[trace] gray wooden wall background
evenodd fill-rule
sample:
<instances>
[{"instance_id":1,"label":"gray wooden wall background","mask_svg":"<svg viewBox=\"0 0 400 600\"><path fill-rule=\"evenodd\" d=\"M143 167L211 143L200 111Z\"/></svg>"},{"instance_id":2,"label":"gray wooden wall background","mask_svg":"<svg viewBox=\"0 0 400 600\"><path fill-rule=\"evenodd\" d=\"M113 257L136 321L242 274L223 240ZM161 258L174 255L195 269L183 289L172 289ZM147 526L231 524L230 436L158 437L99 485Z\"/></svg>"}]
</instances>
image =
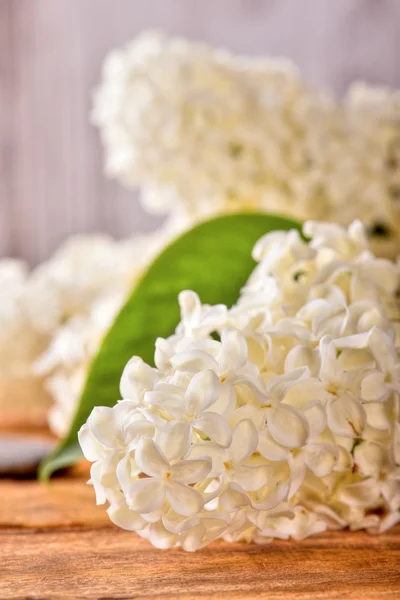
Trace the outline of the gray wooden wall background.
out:
<instances>
[{"instance_id":1,"label":"gray wooden wall background","mask_svg":"<svg viewBox=\"0 0 400 600\"><path fill-rule=\"evenodd\" d=\"M353 78L363 78L373 83L400 86L400 0L0 0L0 255L22 256L35 263L47 257L68 234L75 232L107 230L118 237L134 231L152 229L158 222L144 213L135 200L135 194L104 178L100 145L96 133L88 123L91 90L98 80L102 60L110 49L127 41L144 28L157 27L172 33L209 41L240 52L291 56L310 81L330 87L340 94Z\"/></svg>"}]
</instances>

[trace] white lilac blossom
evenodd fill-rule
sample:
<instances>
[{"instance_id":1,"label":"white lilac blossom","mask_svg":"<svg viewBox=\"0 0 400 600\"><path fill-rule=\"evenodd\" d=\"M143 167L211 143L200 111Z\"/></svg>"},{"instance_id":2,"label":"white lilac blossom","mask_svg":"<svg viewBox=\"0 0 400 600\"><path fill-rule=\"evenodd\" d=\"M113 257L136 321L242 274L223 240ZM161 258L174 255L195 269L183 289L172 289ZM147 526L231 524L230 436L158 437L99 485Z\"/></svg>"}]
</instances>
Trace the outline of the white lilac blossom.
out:
<instances>
[{"instance_id":1,"label":"white lilac blossom","mask_svg":"<svg viewBox=\"0 0 400 600\"><path fill-rule=\"evenodd\" d=\"M151 259L179 229L179 223L170 221L154 234L138 235L118 242L106 235L78 235L71 238L47 261L31 271L26 263L10 259L0 260L0 283L2 294L0 305L0 417L3 424L18 425L27 423L45 425L47 420L54 434L61 436L66 432L73 417L91 359L96 353L102 340L133 284Z\"/></svg>"},{"instance_id":2,"label":"white lilac blossom","mask_svg":"<svg viewBox=\"0 0 400 600\"><path fill-rule=\"evenodd\" d=\"M380 254L396 254L399 246L400 211L400 106L399 93L365 86L353 86L343 102L339 102L328 94L307 84L290 60L233 56L226 51L179 39L169 39L161 34L146 32L120 50L113 51L105 60L102 81L94 96L92 120L99 128L106 153L106 172L126 185L142 187L142 202L149 211L182 214L192 223L208 215L244 209L283 213L301 220L322 218L346 225L361 215Z\"/></svg>"},{"instance_id":3,"label":"white lilac blossom","mask_svg":"<svg viewBox=\"0 0 400 600\"><path fill-rule=\"evenodd\" d=\"M37 267L31 274L28 287L29 305L38 328L53 333L61 324L66 323L72 316L89 314L93 303L109 290L114 294L123 290L133 271L132 265L134 261L141 262L141 255L147 255L145 237L131 240L116 241L106 234L73 235L62 245L50 259ZM46 304L46 310L41 309Z\"/></svg>"},{"instance_id":4,"label":"white lilac blossom","mask_svg":"<svg viewBox=\"0 0 400 600\"><path fill-rule=\"evenodd\" d=\"M10 259L3 259L0 263L0 285L1 291L0 314L0 423L17 426L24 422L28 422L37 425L45 424L46 414L50 400L43 387L42 380L33 374L31 370L32 363L45 347L47 338L38 332L29 312L26 300L26 290L29 273L28 265L21 261Z\"/></svg>"},{"instance_id":5,"label":"white lilac blossom","mask_svg":"<svg viewBox=\"0 0 400 600\"><path fill-rule=\"evenodd\" d=\"M74 411L78 392L78 380L83 379L87 359L86 345L98 345L113 304L117 310L117 301L127 287L140 261L139 247L135 248L132 242L117 242L104 235L81 235L69 239L49 260L30 271L27 265L15 260L5 259L0 262L0 279L2 294L0 305L0 412L2 420L6 422L22 421L45 424L48 413L52 428L55 432L60 433L65 430ZM102 311L96 309L102 299ZM47 413L52 397L54 404ZM111 308L106 312L106 302Z\"/></svg>"},{"instance_id":6,"label":"white lilac blossom","mask_svg":"<svg viewBox=\"0 0 400 600\"><path fill-rule=\"evenodd\" d=\"M180 295L181 321L172 337L156 340L154 368L135 356L127 364L121 378L121 400L112 408L96 407L78 435L85 456L91 463L91 481L99 504L108 503L109 518L120 527L136 532L161 549L179 546L193 552L214 540L267 542L275 538L300 539L327 529L345 528L380 533L400 520L400 367L398 339L400 269L397 264L372 255L362 225L355 221L347 230L336 224L309 222L302 228L308 242L297 231L268 233L256 243L252 256L258 263L234 307L202 305L196 293L184 290Z\"/></svg>"},{"instance_id":7,"label":"white lilac blossom","mask_svg":"<svg viewBox=\"0 0 400 600\"><path fill-rule=\"evenodd\" d=\"M48 422L52 431L59 436L65 435L74 416L91 361L128 294L150 260L170 238L176 225L169 223L154 233L139 235L118 242L105 235L78 236L69 240L48 262L40 266L31 278L29 288L30 311L36 315L36 324L49 334L47 344L33 364L33 372L44 379L44 387L53 402L48 413ZM39 303L47 307L46 311L39 311Z\"/></svg>"}]
</instances>

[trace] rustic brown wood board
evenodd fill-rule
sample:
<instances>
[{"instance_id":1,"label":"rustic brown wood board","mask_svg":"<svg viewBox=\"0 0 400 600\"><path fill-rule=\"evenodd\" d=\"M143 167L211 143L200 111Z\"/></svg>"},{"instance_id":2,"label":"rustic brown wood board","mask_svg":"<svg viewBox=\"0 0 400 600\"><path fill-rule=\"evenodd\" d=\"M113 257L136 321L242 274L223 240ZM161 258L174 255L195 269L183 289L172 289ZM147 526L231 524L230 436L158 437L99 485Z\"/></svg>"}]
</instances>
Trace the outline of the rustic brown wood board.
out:
<instances>
[{"instance_id":1,"label":"rustic brown wood board","mask_svg":"<svg viewBox=\"0 0 400 600\"><path fill-rule=\"evenodd\" d=\"M358 600L381 598L400 599L400 526L377 538L362 532L334 532L319 535L300 542L275 542L264 546L218 542L197 553L186 553L180 550L166 551L156 550L133 533L119 530L110 523L103 507L95 507L92 487L84 485L88 476L87 465L83 464L67 476L55 478L48 487L33 480L0 480L0 599L24 599L75 598L111 600L148 598L171 599L269 599L328 600L342 598Z\"/></svg>"}]
</instances>

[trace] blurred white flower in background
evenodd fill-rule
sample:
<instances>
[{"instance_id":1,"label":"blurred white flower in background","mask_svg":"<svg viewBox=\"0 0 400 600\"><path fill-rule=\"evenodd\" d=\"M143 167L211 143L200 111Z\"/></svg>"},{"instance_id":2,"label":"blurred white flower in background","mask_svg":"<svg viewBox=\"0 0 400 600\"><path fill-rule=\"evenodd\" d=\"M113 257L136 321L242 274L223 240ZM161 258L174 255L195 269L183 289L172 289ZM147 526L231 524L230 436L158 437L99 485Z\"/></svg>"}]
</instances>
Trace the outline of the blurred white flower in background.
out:
<instances>
[{"instance_id":1,"label":"blurred white flower in background","mask_svg":"<svg viewBox=\"0 0 400 600\"><path fill-rule=\"evenodd\" d=\"M106 155L106 172L129 186L141 186L143 205L151 212L180 213L193 222L213 213L255 209L281 213L303 220L312 218L336 221L346 225L356 218L362 218L382 254L395 254L400 246L397 236L400 231L400 93L355 85L342 103L305 83L294 65L287 60L234 56L225 51L152 32L146 32L120 50L113 51L105 61L102 82L94 96L92 120L99 128Z\"/></svg>"},{"instance_id":2,"label":"blurred white flower in background","mask_svg":"<svg viewBox=\"0 0 400 600\"><path fill-rule=\"evenodd\" d=\"M35 323L46 332L52 332L75 315L87 315L95 301L108 290L112 293L116 293L128 285L127 281L133 272L132 259L140 260L140 256L136 256L132 245L127 241L117 242L105 234L73 235L60 247L50 259L37 267L30 276L28 288L29 308L35 316Z\"/></svg>"},{"instance_id":3,"label":"blurred white flower in background","mask_svg":"<svg viewBox=\"0 0 400 600\"><path fill-rule=\"evenodd\" d=\"M2 420L6 423L44 424L47 419L53 432L60 436L66 433L74 415L90 363L134 283L140 276L148 263L169 240L175 231L175 224L168 223L154 234L139 235L117 242L107 235L78 235L70 238L49 260L30 272L27 266L18 261L4 260L0 263L0 283L2 287L2 298L0 304L0 409Z\"/></svg>"},{"instance_id":4,"label":"blurred white flower in background","mask_svg":"<svg viewBox=\"0 0 400 600\"><path fill-rule=\"evenodd\" d=\"M35 321L31 316L26 298L27 283L29 276L28 266L21 261L5 259L0 262L0 286L1 290L0 311L0 405L1 425L17 426L25 420L35 425L43 425L46 418L46 412L50 404L50 399L44 389L42 380L32 373L32 363L45 348L48 340L46 336L37 329Z\"/></svg>"},{"instance_id":5,"label":"blurred white flower in background","mask_svg":"<svg viewBox=\"0 0 400 600\"><path fill-rule=\"evenodd\" d=\"M45 329L51 331L50 343L33 366L34 373L44 378L44 385L54 402L48 416L50 428L60 437L66 433L74 416L91 361L96 354L105 335L132 288L150 261L170 239L174 228L168 223L155 233L139 235L118 242L105 235L78 236L69 240L48 263L43 264L31 279L32 288L29 292L41 290L36 297L37 303L47 301L49 309L41 322Z\"/></svg>"},{"instance_id":6,"label":"blurred white flower in background","mask_svg":"<svg viewBox=\"0 0 400 600\"><path fill-rule=\"evenodd\" d=\"M275 537L300 539L329 528L365 529L378 534L400 521L400 366L398 340L400 269L387 259L378 259L370 252L361 222L354 222L347 230L336 224L307 222L302 231L311 241L305 242L296 231L269 233L258 241L252 255L258 263L234 308L203 306L194 292L183 291L179 297L182 320L172 337L156 341L154 369L135 356L127 364L121 378L121 400L113 407L96 407L78 435L85 457L92 462L91 477L98 504L109 502L108 514L113 522L144 537L159 548L180 546L191 551L203 547L219 536L229 541L269 541Z\"/></svg>"}]
</instances>

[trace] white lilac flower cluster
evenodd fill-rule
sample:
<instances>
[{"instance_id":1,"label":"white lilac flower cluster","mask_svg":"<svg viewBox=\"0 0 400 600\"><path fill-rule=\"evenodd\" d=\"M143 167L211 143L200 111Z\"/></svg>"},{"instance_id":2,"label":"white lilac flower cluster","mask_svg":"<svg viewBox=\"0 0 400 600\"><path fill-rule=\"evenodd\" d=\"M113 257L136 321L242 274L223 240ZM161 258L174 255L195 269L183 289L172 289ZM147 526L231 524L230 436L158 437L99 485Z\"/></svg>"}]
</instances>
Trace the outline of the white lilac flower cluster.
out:
<instances>
[{"instance_id":1,"label":"white lilac flower cluster","mask_svg":"<svg viewBox=\"0 0 400 600\"><path fill-rule=\"evenodd\" d=\"M24 423L43 424L47 421L55 434L64 435L73 417L91 359L97 351L103 337L133 284L151 257L164 242L165 235L144 235L118 242L105 235L92 235L73 236L46 262L29 272L28 266L18 261L4 259L0 263L0 283L2 291L0 306L0 414L2 422L14 424Z\"/></svg>"},{"instance_id":2,"label":"white lilac flower cluster","mask_svg":"<svg viewBox=\"0 0 400 600\"><path fill-rule=\"evenodd\" d=\"M395 254L399 248L400 221L400 93L359 85L350 89L344 101L339 103L331 96L307 85L291 61L233 56L227 52L180 39L169 39L158 33L146 32L122 49L112 52L105 62L102 82L95 94L92 119L99 128L106 152L106 172L129 186L141 186L143 203L149 211L179 213L192 222L211 214L222 213L243 209L283 213L301 220L322 218L346 225L361 215L381 254Z\"/></svg>"},{"instance_id":3,"label":"white lilac flower cluster","mask_svg":"<svg viewBox=\"0 0 400 600\"><path fill-rule=\"evenodd\" d=\"M104 337L130 291L150 260L165 242L169 235L165 228L155 234L140 235L118 242L105 235L79 236L70 240L48 263L44 263L32 277L31 286L37 301L43 303L45 298L48 309L40 325L51 333L47 347L33 364L33 371L44 379L44 386L54 402L48 413L48 422L53 432L59 436L65 435L74 416L91 361L97 352ZM33 310L37 308L32 302Z\"/></svg>"},{"instance_id":4,"label":"white lilac flower cluster","mask_svg":"<svg viewBox=\"0 0 400 600\"><path fill-rule=\"evenodd\" d=\"M355 221L347 230L335 224L307 222L302 233L311 240L307 243L297 231L269 233L259 240L252 254L258 264L234 307L202 305L196 293L187 291L180 293L181 321L172 337L155 341L155 368L134 356L122 374L120 389L122 398L114 407L96 407L78 434L85 457L92 462L91 478L98 504L109 502L108 517L120 527L134 531L161 549L178 546L193 552L214 540L267 542L274 538L299 539L327 529L348 527L378 533L400 521L400 362L397 348L400 272L398 265L370 253L362 225Z\"/></svg>"},{"instance_id":5,"label":"white lilac flower cluster","mask_svg":"<svg viewBox=\"0 0 400 600\"><path fill-rule=\"evenodd\" d=\"M42 425L45 421L45 413L49 405L50 400L43 389L42 381L32 373L31 367L32 363L46 345L46 336L36 329L35 323L31 316L26 299L26 295L29 276L28 265L19 260L5 259L0 262L0 286L1 290L0 313L0 425L18 426L22 420L26 419L33 424Z\"/></svg>"}]
</instances>

